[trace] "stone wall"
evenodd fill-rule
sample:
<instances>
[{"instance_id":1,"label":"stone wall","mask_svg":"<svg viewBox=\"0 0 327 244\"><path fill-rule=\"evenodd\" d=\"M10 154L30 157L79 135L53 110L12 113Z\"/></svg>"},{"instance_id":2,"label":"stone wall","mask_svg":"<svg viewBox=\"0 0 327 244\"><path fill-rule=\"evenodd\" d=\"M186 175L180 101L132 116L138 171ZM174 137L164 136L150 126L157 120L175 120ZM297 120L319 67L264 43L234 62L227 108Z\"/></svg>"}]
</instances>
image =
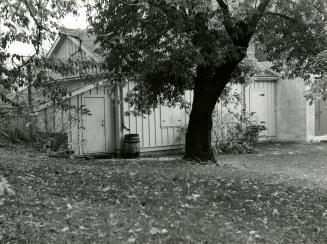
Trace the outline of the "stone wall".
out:
<instances>
[{"instance_id":1,"label":"stone wall","mask_svg":"<svg viewBox=\"0 0 327 244\"><path fill-rule=\"evenodd\" d=\"M306 141L307 120L306 115L307 103L304 97L305 87L304 81L302 79L288 80L282 80L282 79L277 82L276 101L276 131L277 139L283 140L298 141Z\"/></svg>"}]
</instances>

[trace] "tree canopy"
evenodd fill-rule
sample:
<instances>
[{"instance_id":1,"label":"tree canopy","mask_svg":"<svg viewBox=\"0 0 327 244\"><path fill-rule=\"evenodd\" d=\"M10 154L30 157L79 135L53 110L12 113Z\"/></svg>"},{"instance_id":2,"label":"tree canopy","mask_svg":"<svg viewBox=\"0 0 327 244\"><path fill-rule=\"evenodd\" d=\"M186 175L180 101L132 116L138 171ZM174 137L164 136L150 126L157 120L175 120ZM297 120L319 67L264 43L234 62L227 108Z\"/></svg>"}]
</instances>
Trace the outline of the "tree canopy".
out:
<instances>
[{"instance_id":1,"label":"tree canopy","mask_svg":"<svg viewBox=\"0 0 327 244\"><path fill-rule=\"evenodd\" d=\"M4 89L9 90L24 86L37 88L41 86L48 88L55 81L48 71L51 70L61 73L69 72L68 66L61 62L47 59L45 46L50 44L59 34L65 34L61 31L61 27L58 21L69 13L77 13L77 5L76 1L68 0L63 1L43 0L24 0L20 1L12 0L5 0L0 2L0 24L1 28L0 35L0 85ZM34 49L28 54L23 54L19 52L11 52L10 47L16 43L22 43ZM6 97L0 90L0 98L7 102L13 102ZM61 91L52 85L52 89L57 96Z\"/></svg>"},{"instance_id":2,"label":"tree canopy","mask_svg":"<svg viewBox=\"0 0 327 244\"><path fill-rule=\"evenodd\" d=\"M185 90L194 90L194 96L186 140L186 153L190 158L212 159L210 148L212 121L211 115L216 103L231 82L245 82L244 73L253 72L253 63L247 61L247 49L251 41L258 41L263 44L274 69L287 78L302 77L311 87L306 96L310 100L327 98L326 64L326 10L327 0L224 0L100 0L89 6L89 19L101 47L99 51L104 57L104 65L110 76L122 84L127 79L135 79L136 85L127 98L141 112L147 113L159 104L173 105L177 103L185 105L183 98ZM52 69L61 72L70 72L63 64L46 59L41 44L61 33L57 21L69 12L76 12L77 2L70 0L61 1L47 0L5 0L0 3L0 19L4 22L5 30L0 33L0 83L6 90L18 85L36 86L53 84L55 80L45 70ZM15 40L34 45L34 53L26 57L22 55L9 53L8 48ZM318 79L311 79L312 74L319 75ZM0 96L5 100L5 96L0 92Z\"/></svg>"},{"instance_id":3,"label":"tree canopy","mask_svg":"<svg viewBox=\"0 0 327 244\"><path fill-rule=\"evenodd\" d=\"M228 59L232 59L234 55L239 55L237 51L229 52L236 46L242 47L241 43L235 43L233 39L232 28L242 29L243 25L253 29L254 38L264 44L269 60L274 63L274 69L291 78L300 77L308 79L311 73L321 73L323 69L317 64L326 48L326 0L305 1L281 0L261 1L262 6L268 4L257 26L251 26L251 22L255 22L259 15L254 14L258 9L260 1L249 0L239 1L221 1L215 0L179 1L131 0L121 1L120 0L99 1L92 10L96 12L91 21L105 54L107 70L127 76L137 74L140 81L130 97L130 101L136 104L140 110L145 111L159 103L165 102L171 104L181 101L181 97L185 90L193 88L198 65L217 67ZM244 36L239 40L245 40L249 37Z\"/></svg>"},{"instance_id":4,"label":"tree canopy","mask_svg":"<svg viewBox=\"0 0 327 244\"><path fill-rule=\"evenodd\" d=\"M148 112L159 104L171 104L182 103L185 90L193 89L194 97L186 139L186 151L185 156L189 158L212 159L211 144L212 112L216 103L229 83L235 80L236 74L241 74L240 69L247 55L247 50L251 40L258 40L264 45L270 61L274 62L274 69L283 73L286 78L303 77L308 83L311 74L325 72L320 62L325 55L326 40L326 0L233 0L104 0L96 3L92 10L91 23L101 45L101 51L104 55L107 70L124 78L135 78L136 85L129 95L129 102L142 112Z\"/></svg>"}]
</instances>

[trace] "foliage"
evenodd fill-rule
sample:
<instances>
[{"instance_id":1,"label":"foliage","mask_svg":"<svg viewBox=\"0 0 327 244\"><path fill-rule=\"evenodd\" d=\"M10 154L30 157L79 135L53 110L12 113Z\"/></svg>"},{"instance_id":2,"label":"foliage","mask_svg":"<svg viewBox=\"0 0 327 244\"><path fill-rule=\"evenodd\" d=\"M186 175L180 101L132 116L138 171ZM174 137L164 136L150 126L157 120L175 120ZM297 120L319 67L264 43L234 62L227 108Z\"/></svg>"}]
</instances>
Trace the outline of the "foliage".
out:
<instances>
[{"instance_id":1,"label":"foliage","mask_svg":"<svg viewBox=\"0 0 327 244\"><path fill-rule=\"evenodd\" d=\"M38 119L35 114L31 116L30 114L19 111L11 110L13 111L6 111L1 113L0 120L1 124L0 129L1 137L4 137L8 141L12 143L23 143L32 147L40 151L44 151L48 148L58 149L58 147L54 145L63 143L62 138L60 142L60 140L55 140L53 135L51 137L50 133L40 132L40 126L38 122Z\"/></svg>"},{"instance_id":2,"label":"foliage","mask_svg":"<svg viewBox=\"0 0 327 244\"><path fill-rule=\"evenodd\" d=\"M5 178L0 175L0 206L3 206L5 202L6 198L6 195L13 196L15 195L15 192L12 188L12 187Z\"/></svg>"},{"instance_id":3,"label":"foliage","mask_svg":"<svg viewBox=\"0 0 327 244\"><path fill-rule=\"evenodd\" d=\"M247 113L244 109L238 112L232 111L229 108L227 111L228 115L219 116L218 120L221 120L213 127L213 140L215 149L220 153L250 153L255 152L255 148L258 141L258 137L260 132L266 130L265 123L257 119L255 113ZM217 114L217 112L214 112L214 121Z\"/></svg>"},{"instance_id":4,"label":"foliage","mask_svg":"<svg viewBox=\"0 0 327 244\"><path fill-rule=\"evenodd\" d=\"M224 92L220 98L213 113L213 123L212 138L213 146L218 153L247 153L254 152L258 139L259 133L266 130L265 123L259 120L255 112L249 113L245 107L244 100L244 88L251 82L249 76L247 79L245 74L243 78L247 82L237 86L230 85L226 87ZM249 74L250 72L253 69L249 69Z\"/></svg>"},{"instance_id":5,"label":"foliage","mask_svg":"<svg viewBox=\"0 0 327 244\"><path fill-rule=\"evenodd\" d=\"M48 133L39 128L40 122L35 108L46 103L50 104L66 114L68 110L74 112L76 108L69 106L65 100L67 96L67 90L64 85L60 80L63 77L72 76L85 76L85 70L91 65L87 60L83 61L78 59L79 54L64 60L57 60L47 57L47 46L61 35L72 35L59 25L59 20L69 13L77 14L78 3L72 0L58 1L26 0L22 1L14 0L5 0L0 3L0 18L1 22L0 45L0 56L1 60L0 65L0 86L9 91L14 91L14 94L5 94L0 92L0 101L13 104L13 109L1 114L0 118L2 122L0 130L2 135L11 140L17 142L24 142L40 150L45 150L49 147L55 150L59 149L57 144L67 144L66 139L61 138L63 128L67 131L68 123L74 122L75 118L66 118L65 123L58 121L54 123L61 122L60 131L52 131ZM24 44L28 47L34 47L31 53L25 54L13 52L10 47L17 43ZM81 111L81 114L86 114L88 111ZM56 121L58 116L54 114Z\"/></svg>"},{"instance_id":6,"label":"foliage","mask_svg":"<svg viewBox=\"0 0 327 244\"><path fill-rule=\"evenodd\" d=\"M327 2L324 0L317 0L309 1L305 0L293 1L286 1L278 0L274 5L275 7L274 12L267 12L261 22L257 32L256 38L265 45L265 51L268 55L268 59L274 63L274 70L282 73L285 78L293 78L300 77L305 79L306 83L311 89L307 92L306 97L311 102L317 99L326 98L326 81L325 77L326 69L326 57L327 35L326 36L327 27L325 21L327 17ZM322 79L311 79L311 75L319 75Z\"/></svg>"},{"instance_id":7,"label":"foliage","mask_svg":"<svg viewBox=\"0 0 327 244\"><path fill-rule=\"evenodd\" d=\"M6 194L10 195L14 195L15 193L13 189L12 188L12 187L5 178L1 176L0 187L0 197L1 197Z\"/></svg>"},{"instance_id":8,"label":"foliage","mask_svg":"<svg viewBox=\"0 0 327 244\"><path fill-rule=\"evenodd\" d=\"M21 111L18 109L0 110L0 138L2 137L8 141L15 143L23 143L39 151L45 152L52 151L60 151L68 149L67 132L70 130L71 126L74 127L80 119L80 114L86 115L90 114L89 110L84 107L77 108L74 106L70 106L66 107L56 107L48 117L44 118L38 113L31 114L25 111ZM53 121L53 125L49 122ZM49 123L48 126L44 123Z\"/></svg>"},{"instance_id":9,"label":"foliage","mask_svg":"<svg viewBox=\"0 0 327 244\"><path fill-rule=\"evenodd\" d=\"M106 67L109 72L118 73L124 77L130 77L137 73L137 85L130 94L129 100L139 111L146 112L160 103L167 104L182 103L184 91L193 88L198 72L197 67L202 66L214 68L226 62L234 53L225 55L234 50L228 32L222 1L154 1L148 0L136 1L130 0L122 2L117 0L115 1L104 1L96 3L92 10L93 15L90 19L95 32L101 45L101 50L106 58ZM255 38L264 44L270 60L274 62L274 68L288 77L298 77L309 78L311 73L322 72L326 66L313 65L325 49L327 43L324 19L326 19L326 2L322 0L316 0L311 3L305 0L295 1L271 0L259 24ZM232 3L226 2L231 20L235 26L242 21L247 21L253 13L258 1L233 1ZM202 20L208 29L202 34L200 26ZM242 77L236 69L234 77Z\"/></svg>"},{"instance_id":10,"label":"foliage","mask_svg":"<svg viewBox=\"0 0 327 244\"><path fill-rule=\"evenodd\" d=\"M209 141L211 130L213 108L229 82L244 82L242 68L240 64L246 57L249 44L254 37L266 46L269 59L274 62L276 71L283 71L286 77L302 77L307 79L313 70L312 63L317 62L316 56L326 48L325 20L326 16L325 0L314 0L312 4L306 0L259 0L230 1L224 0L197 0L193 1L183 0L105 0L96 3L89 11L94 15L89 18L101 46L100 50L105 58L105 68L110 73L117 74L124 79L133 78L137 84L129 94L128 99L135 109L143 113L148 113L159 104L170 105L183 104L184 91L194 89L194 98L186 139L185 157L207 161L214 160Z\"/></svg>"},{"instance_id":11,"label":"foliage","mask_svg":"<svg viewBox=\"0 0 327 244\"><path fill-rule=\"evenodd\" d=\"M139 1L128 0L123 2L119 1L104 1L96 3L92 10L93 15L90 19L101 46L101 51L105 58L105 68L112 73L117 73L125 78L133 77L137 84L131 92L128 97L131 104L135 105L136 109L143 112L148 112L152 108L156 107L159 103L169 105L177 103L183 104L183 97L185 90L192 90L197 74L198 65L217 67L231 57L225 57L231 44L226 32L221 26L222 22L222 11L216 7L212 8L211 1ZM208 28L207 32L201 29L202 20Z\"/></svg>"},{"instance_id":12,"label":"foliage","mask_svg":"<svg viewBox=\"0 0 327 244\"><path fill-rule=\"evenodd\" d=\"M66 76L70 74L76 73L77 68L74 66L76 62L64 60L64 61L49 59L46 56L47 49L45 47L49 45L57 36L62 34L66 35L64 30L59 26L59 20L71 12L77 14L76 10L78 6L77 2L72 0L58 1L26 0L22 1L14 0L5 0L0 2L0 18L1 22L0 45L0 84L5 89L11 91L16 91L28 87L32 87L36 89L44 88L45 96L49 96L51 101L55 99L59 100L66 95L62 87L56 83L58 76ZM18 43L25 44L25 47L31 47L35 48L29 53L23 53L11 50L11 46ZM11 99L0 91L0 99L16 106L21 106ZM29 98L28 103L28 109L32 111L34 105L31 100L33 99ZM48 101L48 98L43 99Z\"/></svg>"}]
</instances>

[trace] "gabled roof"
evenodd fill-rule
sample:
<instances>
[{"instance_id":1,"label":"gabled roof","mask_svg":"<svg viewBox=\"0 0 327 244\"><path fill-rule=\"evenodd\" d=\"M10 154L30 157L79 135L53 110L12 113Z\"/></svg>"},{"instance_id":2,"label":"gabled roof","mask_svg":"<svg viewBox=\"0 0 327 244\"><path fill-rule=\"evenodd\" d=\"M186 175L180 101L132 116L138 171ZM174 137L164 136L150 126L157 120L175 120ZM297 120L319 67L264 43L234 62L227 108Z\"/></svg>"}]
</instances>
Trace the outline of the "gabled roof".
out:
<instances>
[{"instance_id":1,"label":"gabled roof","mask_svg":"<svg viewBox=\"0 0 327 244\"><path fill-rule=\"evenodd\" d=\"M69 36L77 40L81 40L82 41L82 45L92 52L95 53L96 49L100 45L95 45L96 37L95 35L90 33L86 30L78 29L64 29L64 33Z\"/></svg>"},{"instance_id":2,"label":"gabled roof","mask_svg":"<svg viewBox=\"0 0 327 244\"><path fill-rule=\"evenodd\" d=\"M279 79L279 74L273 71L271 68L273 64L271 62L267 61L263 61L259 62L260 67L261 65L262 71L262 72L258 74L255 75L255 78L258 79L266 77L268 79L275 80Z\"/></svg>"},{"instance_id":3,"label":"gabled roof","mask_svg":"<svg viewBox=\"0 0 327 244\"><path fill-rule=\"evenodd\" d=\"M95 44L96 36L89 33L85 30L77 29L65 29L61 30L63 34L58 37L46 57L51 57L61 46L62 42L67 38L72 41L75 45L79 46L87 55L97 62L101 62L102 60L101 56L96 53L96 49L100 46ZM67 77L57 81L61 88L65 89L67 94L66 98L76 95L98 86L103 84L104 82L103 78L91 78L87 76L84 77L80 76L74 77ZM40 88L38 89L32 88L33 105L36 111L40 110L46 107L51 105L50 98L43 95L46 94L45 88ZM7 98L13 101L26 105L28 100L28 88L14 94L12 93L8 94ZM1 100L0 103L1 106Z\"/></svg>"},{"instance_id":4,"label":"gabled roof","mask_svg":"<svg viewBox=\"0 0 327 244\"><path fill-rule=\"evenodd\" d=\"M62 34L57 38L55 42L52 46L47 56L47 57L51 57L60 44L63 40L63 39L67 38L72 41L75 45L80 46L82 50L86 53L97 62L102 62L102 57L96 53L97 48L99 48L99 44L95 43L96 39L95 35L86 30L78 29L69 29L65 28L61 30L63 34Z\"/></svg>"}]
</instances>

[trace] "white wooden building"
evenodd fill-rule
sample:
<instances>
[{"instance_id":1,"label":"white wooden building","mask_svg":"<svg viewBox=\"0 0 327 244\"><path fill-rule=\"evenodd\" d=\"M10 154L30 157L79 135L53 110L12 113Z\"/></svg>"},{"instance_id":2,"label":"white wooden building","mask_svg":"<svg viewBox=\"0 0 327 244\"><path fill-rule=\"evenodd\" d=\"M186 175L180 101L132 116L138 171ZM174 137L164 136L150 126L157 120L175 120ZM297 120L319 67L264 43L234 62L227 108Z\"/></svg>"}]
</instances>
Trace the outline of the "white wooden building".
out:
<instances>
[{"instance_id":1,"label":"white wooden building","mask_svg":"<svg viewBox=\"0 0 327 244\"><path fill-rule=\"evenodd\" d=\"M105 153L120 154L122 150L124 134L139 134L140 140L140 151L143 152L178 149L182 148L184 144L184 135L188 120L188 111L175 107L160 106L148 115L136 116L131 113L125 113L133 110L124 99L128 91L133 88L134 82L129 82L123 87L117 86L113 92L106 87L106 81L99 78L82 78L78 74L74 77L66 77L62 80L61 84L66 87L70 94L67 98L70 104L79 108L84 105L92 115L87 115L77 114L78 119L70 122L63 129L64 120L71 121L71 111L64 112L58 111L55 112L50 102L38 107L40 125L44 131L66 131L69 143L76 154ZM101 58L95 52L94 38L83 32L76 30L70 30L68 34L78 36L79 38L62 35L55 42L48 55L49 58L57 58L63 60L79 55L78 58L89 59L100 62ZM191 99L191 92L187 92L184 97L190 101ZM82 40L81 44L78 39Z\"/></svg>"},{"instance_id":2,"label":"white wooden building","mask_svg":"<svg viewBox=\"0 0 327 244\"><path fill-rule=\"evenodd\" d=\"M86 106L90 111L92 115L77 114L78 119L64 128L63 123L72 116L69 111L65 113L61 112L55 112L49 103L38 108L41 125L45 131L56 131L63 130L67 133L69 144L76 154L103 153L121 154L124 135L137 133L140 137L140 152L150 152L183 148L185 135L190 111L178 107L172 108L161 105L149 115L137 116L126 113L133 109L123 100L127 93L133 86L133 82L129 82L123 87L118 87L112 92L108 91L105 80L84 78L78 75L71 77L66 77L62 82L69 92L68 100L70 104L77 107ZM268 129L260 136L265 139L284 139L285 124L289 123L292 117L285 119L283 99L288 96L283 89L281 80L277 74L268 69L255 77L252 83L246 86L235 87L245 96L243 106L250 112L255 112L260 121L265 121ZM49 58L67 59L77 54L80 58L91 59L97 62L101 61L101 57L95 54L94 37L90 36L83 31L73 30L69 31L80 38L62 35L56 40L48 55ZM303 140L302 134L297 138L296 133L290 132L289 140ZM192 92L186 92L185 99L192 103ZM224 110L221 105L217 105L216 112L222 116ZM326 123L320 123L318 127L323 130ZM327 110L325 106L320 105L320 110ZM289 91L294 88L286 86ZM303 117L304 123L307 118ZM299 99L304 98L299 95Z\"/></svg>"}]
</instances>

